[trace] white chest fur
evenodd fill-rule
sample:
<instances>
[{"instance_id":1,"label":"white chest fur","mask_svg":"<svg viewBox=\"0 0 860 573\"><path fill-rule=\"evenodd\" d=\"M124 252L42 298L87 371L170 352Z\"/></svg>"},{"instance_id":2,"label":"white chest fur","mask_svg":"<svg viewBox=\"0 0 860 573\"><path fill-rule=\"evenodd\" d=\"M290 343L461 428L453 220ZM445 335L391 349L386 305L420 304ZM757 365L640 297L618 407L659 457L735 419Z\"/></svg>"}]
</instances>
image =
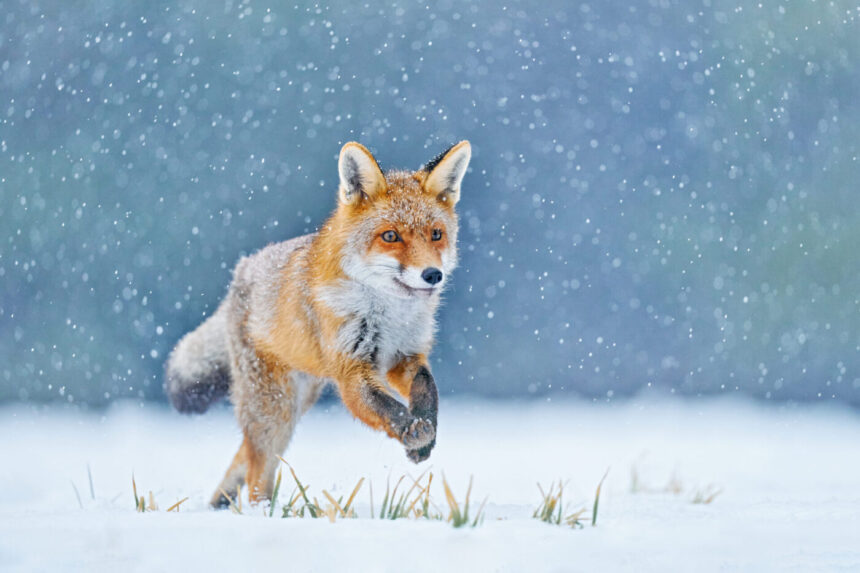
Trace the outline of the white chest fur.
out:
<instances>
[{"instance_id":1,"label":"white chest fur","mask_svg":"<svg viewBox=\"0 0 860 573\"><path fill-rule=\"evenodd\" d=\"M351 280L342 280L336 285L323 288L320 294L321 300L339 316L346 319L338 333L336 343L339 351L373 363L379 371L384 372L393 367L399 356L407 356L429 351L435 329L435 310L438 303L438 294L432 298L414 297L406 299L387 294Z\"/></svg>"}]
</instances>

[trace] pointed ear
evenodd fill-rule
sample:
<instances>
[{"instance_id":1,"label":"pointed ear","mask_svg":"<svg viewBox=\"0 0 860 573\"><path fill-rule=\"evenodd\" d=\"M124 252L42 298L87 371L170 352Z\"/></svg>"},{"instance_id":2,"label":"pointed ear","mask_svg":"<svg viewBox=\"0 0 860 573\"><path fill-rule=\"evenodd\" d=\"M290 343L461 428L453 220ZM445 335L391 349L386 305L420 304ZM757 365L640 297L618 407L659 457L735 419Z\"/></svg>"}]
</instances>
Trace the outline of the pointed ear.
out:
<instances>
[{"instance_id":1,"label":"pointed ear","mask_svg":"<svg viewBox=\"0 0 860 573\"><path fill-rule=\"evenodd\" d=\"M340 180L339 189L339 196L342 203L347 204L355 204L362 200L369 200L386 189L385 179L373 155L361 144L354 142L347 142L340 151L338 168Z\"/></svg>"},{"instance_id":2,"label":"pointed ear","mask_svg":"<svg viewBox=\"0 0 860 573\"><path fill-rule=\"evenodd\" d=\"M471 156L471 147L469 142L465 140L453 146L429 162L423 168L428 174L424 182L424 188L431 193L436 195L440 200L448 202L453 206L459 200L461 183L467 169Z\"/></svg>"}]
</instances>

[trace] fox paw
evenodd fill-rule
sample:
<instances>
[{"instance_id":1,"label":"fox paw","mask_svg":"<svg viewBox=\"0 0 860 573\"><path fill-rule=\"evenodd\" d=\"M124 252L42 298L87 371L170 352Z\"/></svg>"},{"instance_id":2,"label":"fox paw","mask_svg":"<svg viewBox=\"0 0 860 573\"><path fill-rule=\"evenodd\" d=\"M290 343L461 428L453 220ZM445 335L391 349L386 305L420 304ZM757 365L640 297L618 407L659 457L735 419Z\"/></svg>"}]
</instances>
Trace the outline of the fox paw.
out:
<instances>
[{"instance_id":1,"label":"fox paw","mask_svg":"<svg viewBox=\"0 0 860 573\"><path fill-rule=\"evenodd\" d=\"M435 429L431 421L423 418L416 418L406 429L401 436L401 441L408 450L415 450L423 447L429 444L435 437Z\"/></svg>"},{"instance_id":2,"label":"fox paw","mask_svg":"<svg viewBox=\"0 0 860 573\"><path fill-rule=\"evenodd\" d=\"M210 502L210 507L217 510L226 509L236 502L235 496L230 496L229 498L222 492L217 492L216 494Z\"/></svg>"},{"instance_id":3,"label":"fox paw","mask_svg":"<svg viewBox=\"0 0 860 573\"><path fill-rule=\"evenodd\" d=\"M430 443L420 448L416 449L408 449L406 453L409 460L417 464L429 458L432 450L435 445L435 438Z\"/></svg>"}]
</instances>

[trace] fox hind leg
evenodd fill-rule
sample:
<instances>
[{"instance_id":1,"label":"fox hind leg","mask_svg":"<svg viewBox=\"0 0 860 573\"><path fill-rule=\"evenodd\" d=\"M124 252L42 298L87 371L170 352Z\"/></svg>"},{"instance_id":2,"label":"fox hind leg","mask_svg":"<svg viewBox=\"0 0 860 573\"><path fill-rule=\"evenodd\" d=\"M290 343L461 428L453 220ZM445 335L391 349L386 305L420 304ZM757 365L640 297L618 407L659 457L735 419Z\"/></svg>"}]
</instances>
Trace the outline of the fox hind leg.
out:
<instances>
[{"instance_id":1,"label":"fox hind leg","mask_svg":"<svg viewBox=\"0 0 860 573\"><path fill-rule=\"evenodd\" d=\"M242 392L242 388L238 388L236 406L236 412L245 437L237 457L236 472L244 471L244 482L248 487L249 501L254 504L272 499L274 480L280 457L287 448L298 420L316 401L327 381L296 371L281 371L271 369L258 379L251 392ZM233 465L224 480L235 489L238 482L229 482L229 478L236 480Z\"/></svg>"},{"instance_id":2,"label":"fox hind leg","mask_svg":"<svg viewBox=\"0 0 860 573\"><path fill-rule=\"evenodd\" d=\"M247 292L240 288L230 287L233 304L229 307L233 314L227 324L227 338L231 364L231 399L234 404L236 416L244 435L243 443L213 499L213 506L223 506L230 503L221 493L221 488L232 497L236 489L243 483L249 487L248 497L252 504L271 499L278 457L287 447L298 419L318 397L324 381L293 370L272 356L257 350L247 331Z\"/></svg>"},{"instance_id":3,"label":"fox hind leg","mask_svg":"<svg viewBox=\"0 0 860 573\"><path fill-rule=\"evenodd\" d=\"M227 508L231 503L235 503L239 490L244 483L248 465L248 459L249 443L246 437L235 455L224 477L215 492L210 502L210 506L217 509Z\"/></svg>"},{"instance_id":4,"label":"fox hind leg","mask_svg":"<svg viewBox=\"0 0 860 573\"><path fill-rule=\"evenodd\" d=\"M291 419L280 423L275 427L269 427L263 433L263 439L257 439L249 448L246 482L248 486L249 501L254 504L271 499L273 494L275 471L279 462L279 456L283 453L288 444L295 426L295 420Z\"/></svg>"},{"instance_id":5,"label":"fox hind leg","mask_svg":"<svg viewBox=\"0 0 860 573\"><path fill-rule=\"evenodd\" d=\"M229 507L231 503L235 503L241 487L247 484L249 501L254 504L270 499L273 492L275 470L278 462L278 456L283 453L289 441L295 423L287 423L264 429L257 426L245 430L245 436L241 445L226 473L212 497L210 504L215 510Z\"/></svg>"}]
</instances>

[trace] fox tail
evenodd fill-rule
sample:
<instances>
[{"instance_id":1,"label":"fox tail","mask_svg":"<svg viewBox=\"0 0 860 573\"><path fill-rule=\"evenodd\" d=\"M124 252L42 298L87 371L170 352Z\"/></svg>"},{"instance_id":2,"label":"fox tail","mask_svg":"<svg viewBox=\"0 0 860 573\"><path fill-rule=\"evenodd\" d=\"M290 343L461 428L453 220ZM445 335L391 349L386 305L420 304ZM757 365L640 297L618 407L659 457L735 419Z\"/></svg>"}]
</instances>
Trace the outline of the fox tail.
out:
<instances>
[{"instance_id":1,"label":"fox tail","mask_svg":"<svg viewBox=\"0 0 860 573\"><path fill-rule=\"evenodd\" d=\"M172 405L181 413L203 413L214 403L228 394L231 382L227 341L226 318L227 313L219 309L196 329L183 337L171 353L166 363L165 369L166 373L165 390Z\"/></svg>"}]
</instances>

